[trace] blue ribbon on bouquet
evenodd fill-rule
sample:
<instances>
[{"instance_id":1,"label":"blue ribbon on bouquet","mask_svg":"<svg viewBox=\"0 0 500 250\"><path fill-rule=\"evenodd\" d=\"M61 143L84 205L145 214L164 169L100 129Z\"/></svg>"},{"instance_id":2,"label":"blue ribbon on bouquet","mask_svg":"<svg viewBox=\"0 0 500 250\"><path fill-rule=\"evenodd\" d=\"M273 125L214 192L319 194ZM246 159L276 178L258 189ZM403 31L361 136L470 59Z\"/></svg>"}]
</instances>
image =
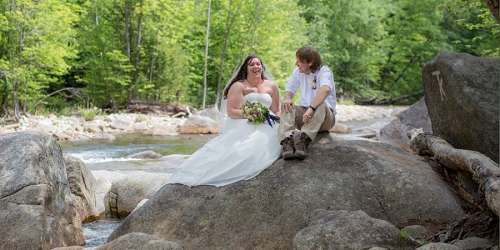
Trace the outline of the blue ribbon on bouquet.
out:
<instances>
[{"instance_id":1,"label":"blue ribbon on bouquet","mask_svg":"<svg viewBox=\"0 0 500 250\"><path fill-rule=\"evenodd\" d=\"M266 118L266 120L271 127L273 127L273 123L274 125L277 121L279 124L280 119L279 117L271 114L268 114Z\"/></svg>"}]
</instances>

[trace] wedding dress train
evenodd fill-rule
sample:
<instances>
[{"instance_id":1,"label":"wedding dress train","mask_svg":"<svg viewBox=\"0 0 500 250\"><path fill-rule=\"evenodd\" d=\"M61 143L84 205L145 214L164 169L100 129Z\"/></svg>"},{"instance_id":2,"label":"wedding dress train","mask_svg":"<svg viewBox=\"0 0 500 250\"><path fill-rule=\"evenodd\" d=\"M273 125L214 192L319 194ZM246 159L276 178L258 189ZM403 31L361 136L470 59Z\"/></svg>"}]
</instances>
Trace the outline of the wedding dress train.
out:
<instances>
[{"instance_id":1,"label":"wedding dress train","mask_svg":"<svg viewBox=\"0 0 500 250\"><path fill-rule=\"evenodd\" d=\"M271 165L279 157L281 149L278 138L278 124L275 124L271 127L268 123L256 125L250 123L245 119L235 119L227 118L224 123L224 128L221 134L208 142L188 159L179 166L169 181L171 183L180 183L191 186L200 185L205 185L222 186L242 180L246 180L256 176L262 171ZM267 107L271 107L272 99L268 93L251 93L243 97L243 101L259 102Z\"/></svg>"}]
</instances>

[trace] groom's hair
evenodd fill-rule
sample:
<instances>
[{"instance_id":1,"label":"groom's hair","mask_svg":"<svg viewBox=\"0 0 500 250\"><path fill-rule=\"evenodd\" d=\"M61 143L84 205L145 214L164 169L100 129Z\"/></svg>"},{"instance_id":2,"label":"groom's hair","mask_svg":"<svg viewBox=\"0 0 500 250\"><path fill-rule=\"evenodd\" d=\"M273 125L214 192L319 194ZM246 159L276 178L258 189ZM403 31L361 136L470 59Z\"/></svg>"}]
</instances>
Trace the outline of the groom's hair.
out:
<instances>
[{"instance_id":1,"label":"groom's hair","mask_svg":"<svg viewBox=\"0 0 500 250\"><path fill-rule=\"evenodd\" d=\"M262 66L262 70L261 75L262 79L267 79L264 74L265 68L264 64L261 58L255 55L250 55L245 58L245 59L239 68L237 73L224 90L223 95L224 98L227 98L227 95L232 85L236 82L244 80L247 78L247 69L248 65L252 59L257 58L260 62Z\"/></svg>"},{"instance_id":2,"label":"groom's hair","mask_svg":"<svg viewBox=\"0 0 500 250\"><path fill-rule=\"evenodd\" d=\"M319 70L322 65L322 61L320 55L315 48L305 46L300 48L296 51L296 56L299 60L303 62L312 63L311 67L310 67L312 72Z\"/></svg>"}]
</instances>

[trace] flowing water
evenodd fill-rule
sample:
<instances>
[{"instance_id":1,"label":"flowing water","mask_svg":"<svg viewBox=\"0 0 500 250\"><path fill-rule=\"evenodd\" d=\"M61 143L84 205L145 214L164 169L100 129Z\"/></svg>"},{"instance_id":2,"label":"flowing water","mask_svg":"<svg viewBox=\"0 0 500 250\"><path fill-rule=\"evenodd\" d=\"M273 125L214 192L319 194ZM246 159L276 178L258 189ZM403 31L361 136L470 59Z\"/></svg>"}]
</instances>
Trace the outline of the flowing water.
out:
<instances>
[{"instance_id":1,"label":"flowing water","mask_svg":"<svg viewBox=\"0 0 500 250\"><path fill-rule=\"evenodd\" d=\"M100 170L115 171L119 172L128 171L168 172L170 168L159 168L153 163L159 161L126 158L131 154L151 150L163 155L184 154L191 154L213 137L213 135L190 135L168 136L157 136L133 135L118 136L115 141L95 141L80 143L62 144L64 153L81 159L91 171ZM93 247L104 244L111 233L119 224L119 220L105 219L83 224L86 241L85 247Z\"/></svg>"}]
</instances>

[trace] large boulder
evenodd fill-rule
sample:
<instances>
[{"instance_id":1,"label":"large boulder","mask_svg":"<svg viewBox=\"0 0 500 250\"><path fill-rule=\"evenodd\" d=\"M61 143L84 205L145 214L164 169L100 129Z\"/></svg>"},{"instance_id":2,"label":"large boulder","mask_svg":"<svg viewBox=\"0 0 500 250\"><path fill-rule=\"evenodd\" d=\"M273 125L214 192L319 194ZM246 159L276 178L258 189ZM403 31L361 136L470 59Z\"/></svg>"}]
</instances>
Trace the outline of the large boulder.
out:
<instances>
[{"instance_id":1,"label":"large boulder","mask_svg":"<svg viewBox=\"0 0 500 250\"><path fill-rule=\"evenodd\" d=\"M63 156L61 148L54 138L36 133L24 132L0 135L0 185L0 233L2 240L0 240L0 249L50 249L61 246L82 245L84 240L81 228L81 223L73 202L65 169Z\"/></svg>"},{"instance_id":2,"label":"large boulder","mask_svg":"<svg viewBox=\"0 0 500 250\"><path fill-rule=\"evenodd\" d=\"M417 102L411 106L407 109L401 112L387 125L382 128L379 135L380 140L386 142L395 144L401 146L409 146L410 142L410 132L414 129L422 129L423 132L427 133L432 134L432 127L430 119L428 113L424 97Z\"/></svg>"},{"instance_id":3,"label":"large boulder","mask_svg":"<svg viewBox=\"0 0 500 250\"><path fill-rule=\"evenodd\" d=\"M464 213L457 198L440 177L429 165L419 158L396 147L386 144L373 141L357 139L342 139L336 136L327 135L310 148L310 156L303 161L287 161L279 160L252 180L238 182L222 187L202 186L190 187L179 184L169 184L162 187L148 202L128 216L124 221L111 235L110 240L131 232L143 232L181 243L188 249L291 249L294 236L307 225L307 220L315 209L344 210L363 210L371 217L386 220L397 226L402 226L411 223L422 223L443 224L462 217Z\"/></svg>"},{"instance_id":4,"label":"large boulder","mask_svg":"<svg viewBox=\"0 0 500 250\"><path fill-rule=\"evenodd\" d=\"M180 245L175 242L163 240L159 238L152 235L141 233L130 233L120 237L104 245L97 247L96 250L135 250L139 249L144 250L181 250L183 249Z\"/></svg>"},{"instance_id":5,"label":"large boulder","mask_svg":"<svg viewBox=\"0 0 500 250\"><path fill-rule=\"evenodd\" d=\"M442 53L423 67L423 77L425 93L425 99L432 124L433 134L444 139L457 148L479 151L498 163L499 145L499 101L500 71L500 59L483 58L461 53Z\"/></svg>"},{"instance_id":6,"label":"large boulder","mask_svg":"<svg viewBox=\"0 0 500 250\"><path fill-rule=\"evenodd\" d=\"M97 181L89 169L86 167L84 162L77 158L65 154L64 158L67 176L70 188L77 211L82 221L92 221L98 218L99 214L96 209L96 193L95 189L97 185Z\"/></svg>"},{"instance_id":7,"label":"large boulder","mask_svg":"<svg viewBox=\"0 0 500 250\"><path fill-rule=\"evenodd\" d=\"M164 185L167 183L169 177L167 174L157 173L151 173L140 171L132 171L132 174L126 175L123 178L113 181L110 189L104 199L106 215L111 217L120 218L124 218L135 209L142 200L148 198Z\"/></svg>"},{"instance_id":8,"label":"large boulder","mask_svg":"<svg viewBox=\"0 0 500 250\"><path fill-rule=\"evenodd\" d=\"M308 250L317 249L334 250L338 249L347 250L367 249L373 247L386 247L392 249L412 249L409 243L400 238L400 233L398 228L386 221L373 218L369 216L363 211L348 211L342 210L338 211L316 210L309 225L297 233L294 240L294 250Z\"/></svg>"},{"instance_id":9,"label":"large boulder","mask_svg":"<svg viewBox=\"0 0 500 250\"><path fill-rule=\"evenodd\" d=\"M184 124L179 127L179 132L182 134L215 134L219 132L219 123L211 118L206 116L194 115L192 115L186 120Z\"/></svg>"}]
</instances>

